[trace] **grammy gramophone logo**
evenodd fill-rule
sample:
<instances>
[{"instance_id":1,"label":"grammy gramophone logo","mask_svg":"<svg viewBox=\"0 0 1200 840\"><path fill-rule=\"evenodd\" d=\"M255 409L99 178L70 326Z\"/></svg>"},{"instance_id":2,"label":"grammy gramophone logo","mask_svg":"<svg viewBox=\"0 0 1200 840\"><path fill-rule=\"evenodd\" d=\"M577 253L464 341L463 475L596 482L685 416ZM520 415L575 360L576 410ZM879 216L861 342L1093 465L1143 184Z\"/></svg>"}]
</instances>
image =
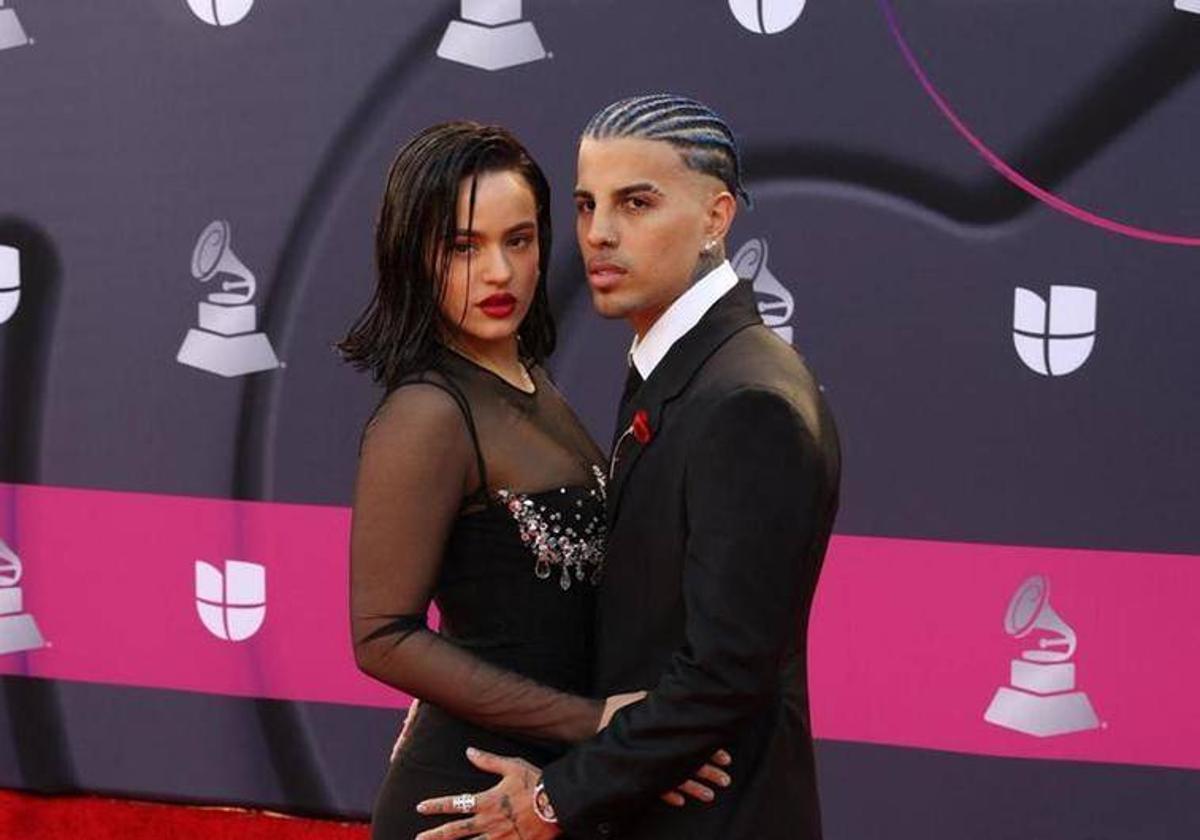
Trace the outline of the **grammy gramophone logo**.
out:
<instances>
[{"instance_id":1,"label":"grammy gramophone logo","mask_svg":"<svg viewBox=\"0 0 1200 840\"><path fill-rule=\"evenodd\" d=\"M1024 639L1041 630L1036 646L1022 651L1019 658L1011 660L1010 684L997 690L984 716L987 722L1030 735L1045 737L1095 729L1100 724L1086 693L1076 690L1076 668L1072 660L1077 648L1077 635L1050 605L1049 584L1044 576L1034 575L1023 582L1012 598L1004 622L1005 632L1015 639Z\"/></svg>"},{"instance_id":2,"label":"grammy gramophone logo","mask_svg":"<svg viewBox=\"0 0 1200 840\"><path fill-rule=\"evenodd\" d=\"M782 283L776 279L767 266L768 246L765 239L756 238L748 241L740 248L731 260L731 264L738 277L752 282L758 305L759 312L765 325L771 328L782 338L790 344L793 340L793 328L789 323L794 311L794 300L792 295Z\"/></svg>"},{"instance_id":3,"label":"grammy gramophone logo","mask_svg":"<svg viewBox=\"0 0 1200 840\"><path fill-rule=\"evenodd\" d=\"M450 23L437 50L438 57L481 69L494 71L547 58L547 53L532 22L522 19L522 0L461 0L461 18Z\"/></svg>"},{"instance_id":4,"label":"grammy gramophone logo","mask_svg":"<svg viewBox=\"0 0 1200 840\"><path fill-rule=\"evenodd\" d=\"M281 366L266 335L257 331L256 307L251 304L256 292L256 277L231 250L231 226L225 221L213 221L201 234L194 249L191 266L192 276L204 284L218 275L227 275L237 279L222 280L221 291L209 294L207 300L199 303L199 326L188 331L177 355L177 362L226 377L233 377L276 368Z\"/></svg>"},{"instance_id":5,"label":"grammy gramophone logo","mask_svg":"<svg viewBox=\"0 0 1200 840\"><path fill-rule=\"evenodd\" d=\"M18 18L15 9L5 7L5 0L0 0L0 50L21 46L34 43L32 39L28 37Z\"/></svg>"},{"instance_id":6,"label":"grammy gramophone logo","mask_svg":"<svg viewBox=\"0 0 1200 840\"><path fill-rule=\"evenodd\" d=\"M45 642L32 615L24 612L22 591L19 585L23 575L23 567L18 555L0 538L0 655L37 649L44 646Z\"/></svg>"}]
</instances>

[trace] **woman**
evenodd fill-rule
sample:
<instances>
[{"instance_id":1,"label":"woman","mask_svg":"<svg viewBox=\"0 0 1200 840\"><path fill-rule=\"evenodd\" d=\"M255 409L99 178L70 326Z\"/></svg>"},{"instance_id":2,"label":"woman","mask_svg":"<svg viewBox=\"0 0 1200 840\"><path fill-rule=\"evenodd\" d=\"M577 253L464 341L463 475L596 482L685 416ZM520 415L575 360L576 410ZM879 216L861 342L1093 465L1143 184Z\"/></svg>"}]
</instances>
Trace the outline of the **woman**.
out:
<instances>
[{"instance_id":1,"label":"woman","mask_svg":"<svg viewBox=\"0 0 1200 840\"><path fill-rule=\"evenodd\" d=\"M386 392L362 432L351 538L351 612L357 662L366 673L421 700L380 790L373 814L374 838L409 838L447 819L416 814L417 802L449 791L487 788L492 780L465 761L468 745L545 765L570 744L592 736L617 707L638 698L631 694L599 701L586 698L592 655L593 595L604 561L604 458L540 366L556 341L544 282L551 246L549 187L541 170L512 135L501 128L458 122L431 127L402 147L391 169L376 234L378 281L374 297L339 348L351 363L370 371ZM440 635L427 629L424 615L432 598L441 610Z\"/></svg>"}]
</instances>

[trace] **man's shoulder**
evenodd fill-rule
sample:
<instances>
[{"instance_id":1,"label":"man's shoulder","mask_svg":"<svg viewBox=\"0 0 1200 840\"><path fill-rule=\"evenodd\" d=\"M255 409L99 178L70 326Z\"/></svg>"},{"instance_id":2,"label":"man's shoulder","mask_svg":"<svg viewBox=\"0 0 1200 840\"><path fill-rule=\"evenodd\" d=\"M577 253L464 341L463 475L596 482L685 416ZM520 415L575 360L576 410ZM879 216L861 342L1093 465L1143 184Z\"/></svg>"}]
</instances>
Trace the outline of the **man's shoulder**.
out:
<instances>
[{"instance_id":1,"label":"man's shoulder","mask_svg":"<svg viewBox=\"0 0 1200 840\"><path fill-rule=\"evenodd\" d=\"M696 396L707 398L719 398L722 393L750 389L776 392L785 397L796 397L819 390L815 377L803 357L790 345L765 326L757 324L741 330L732 336L718 348L699 370L690 388Z\"/></svg>"},{"instance_id":2,"label":"man's shoulder","mask_svg":"<svg viewBox=\"0 0 1200 840\"><path fill-rule=\"evenodd\" d=\"M705 416L717 412L725 414L770 410L771 406L786 407L801 418L804 426L817 435L821 428L832 425L819 383L806 361L794 348L765 326L759 324L745 328L732 336L706 360L682 396L680 408L694 420L703 423Z\"/></svg>"}]
</instances>

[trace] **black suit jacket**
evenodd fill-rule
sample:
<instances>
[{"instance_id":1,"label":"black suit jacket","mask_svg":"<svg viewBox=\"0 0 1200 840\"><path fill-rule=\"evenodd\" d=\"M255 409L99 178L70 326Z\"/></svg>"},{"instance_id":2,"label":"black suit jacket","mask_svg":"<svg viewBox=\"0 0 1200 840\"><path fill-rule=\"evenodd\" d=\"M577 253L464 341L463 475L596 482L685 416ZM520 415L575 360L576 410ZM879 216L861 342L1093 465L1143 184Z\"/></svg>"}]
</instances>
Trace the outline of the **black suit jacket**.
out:
<instances>
[{"instance_id":1,"label":"black suit jacket","mask_svg":"<svg viewBox=\"0 0 1200 840\"><path fill-rule=\"evenodd\" d=\"M741 282L712 307L698 325L676 344L623 407L618 429L624 430L638 409L648 412L652 437L644 446L631 435L620 437L608 497L610 527L607 562L598 600L596 694L651 689L648 699L619 712L607 729L543 770L546 787L564 829L572 837L819 840L821 834L806 680L807 618L838 503L840 452L834 422L812 375L795 351L761 324L750 283ZM732 786L718 792L715 803L672 808L657 797L686 778L721 746L732 752Z\"/></svg>"}]
</instances>

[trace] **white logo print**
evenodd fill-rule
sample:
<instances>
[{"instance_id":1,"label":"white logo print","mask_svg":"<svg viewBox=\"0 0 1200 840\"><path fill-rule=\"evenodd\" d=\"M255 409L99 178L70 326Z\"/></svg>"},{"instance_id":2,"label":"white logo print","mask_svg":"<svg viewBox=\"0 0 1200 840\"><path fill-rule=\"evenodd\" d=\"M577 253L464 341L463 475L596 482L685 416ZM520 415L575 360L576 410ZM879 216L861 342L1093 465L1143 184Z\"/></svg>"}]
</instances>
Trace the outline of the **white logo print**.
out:
<instances>
[{"instance_id":1,"label":"white logo print","mask_svg":"<svg viewBox=\"0 0 1200 840\"><path fill-rule=\"evenodd\" d=\"M0 245L0 325L11 319L17 310L20 299L21 278L20 273L20 253L17 249L10 246Z\"/></svg>"},{"instance_id":2,"label":"white logo print","mask_svg":"<svg viewBox=\"0 0 1200 840\"><path fill-rule=\"evenodd\" d=\"M742 279L752 281L758 302L758 308L765 325L772 328L779 336L789 343L793 342L793 328L789 323L794 310L794 299L790 292L776 279L767 266L768 248L766 240L756 238L748 241L738 250L731 262L734 271Z\"/></svg>"},{"instance_id":3,"label":"white logo print","mask_svg":"<svg viewBox=\"0 0 1200 840\"><path fill-rule=\"evenodd\" d=\"M1049 304L1039 295L1027 289L1018 287L1014 296L1013 335L1015 347L1020 358L1030 369L1042 375L1061 376L1074 372L1086 362L1095 344L1097 292L1087 287L1055 285L1050 287Z\"/></svg>"},{"instance_id":4,"label":"white logo print","mask_svg":"<svg viewBox=\"0 0 1200 840\"><path fill-rule=\"evenodd\" d=\"M19 558L4 541L0 538L0 655L41 648L46 644L31 614L23 612L22 589L18 586L23 574L23 567Z\"/></svg>"},{"instance_id":5,"label":"white logo print","mask_svg":"<svg viewBox=\"0 0 1200 840\"><path fill-rule=\"evenodd\" d=\"M247 16L254 4L254 0L187 0L188 6L195 15L208 24L221 27L237 24Z\"/></svg>"},{"instance_id":6,"label":"white logo print","mask_svg":"<svg viewBox=\"0 0 1200 840\"><path fill-rule=\"evenodd\" d=\"M0 50L21 46L33 43L32 39L28 38L18 18L15 10L3 7L5 0L0 0Z\"/></svg>"},{"instance_id":7,"label":"white logo print","mask_svg":"<svg viewBox=\"0 0 1200 840\"><path fill-rule=\"evenodd\" d=\"M234 560L227 560L223 571L204 561L195 561L195 583L196 605L201 621L212 634L223 640L242 641L249 639L261 628L266 615L265 568L259 564Z\"/></svg>"},{"instance_id":8,"label":"white logo print","mask_svg":"<svg viewBox=\"0 0 1200 840\"><path fill-rule=\"evenodd\" d=\"M461 0L461 18L450 23L436 52L439 57L489 71L498 70L543 59L547 54L532 22L522 20L522 0Z\"/></svg>"},{"instance_id":9,"label":"white logo print","mask_svg":"<svg viewBox=\"0 0 1200 840\"><path fill-rule=\"evenodd\" d=\"M1038 638L1037 647L1021 651L1021 658L1011 660L1010 686L1002 686L996 692L984 716L986 722L1027 734L1044 737L1095 729L1100 725L1086 693L1075 690L1076 680L1075 665L1070 660L1076 651L1077 638L1073 629L1063 621L1050 605L1048 580L1039 574L1024 580L1011 600L1005 620L1005 632L1014 638L1021 639L1038 629L1052 635Z\"/></svg>"},{"instance_id":10,"label":"white logo print","mask_svg":"<svg viewBox=\"0 0 1200 840\"><path fill-rule=\"evenodd\" d=\"M204 229L194 249L191 270L194 277L204 283L221 273L231 275L239 279L222 281L222 291L211 293L206 301L199 302L199 328L190 328L177 355L178 362L226 377L232 377L277 368L280 364L265 334L256 331L256 308L250 303L256 293L256 281L252 272L235 256L230 247L230 224L224 221L214 221Z\"/></svg>"},{"instance_id":11,"label":"white logo print","mask_svg":"<svg viewBox=\"0 0 1200 840\"><path fill-rule=\"evenodd\" d=\"M1196 13L1200 14L1200 0L1175 0L1175 8L1182 11Z\"/></svg>"},{"instance_id":12,"label":"white logo print","mask_svg":"<svg viewBox=\"0 0 1200 840\"><path fill-rule=\"evenodd\" d=\"M776 34L789 28L799 19L806 5L806 0L729 0L729 6L739 23L748 30L760 34Z\"/></svg>"}]
</instances>

